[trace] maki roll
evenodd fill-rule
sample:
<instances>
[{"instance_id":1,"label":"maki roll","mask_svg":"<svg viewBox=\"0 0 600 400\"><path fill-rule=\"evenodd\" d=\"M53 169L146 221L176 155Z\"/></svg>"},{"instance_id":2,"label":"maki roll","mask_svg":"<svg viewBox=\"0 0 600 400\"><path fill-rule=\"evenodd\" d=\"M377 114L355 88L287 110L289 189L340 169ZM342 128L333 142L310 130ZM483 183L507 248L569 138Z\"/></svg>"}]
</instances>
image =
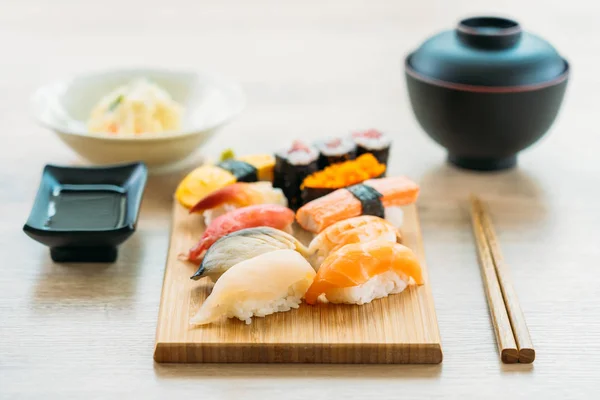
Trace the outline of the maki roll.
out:
<instances>
[{"instance_id":1,"label":"maki roll","mask_svg":"<svg viewBox=\"0 0 600 400\"><path fill-rule=\"evenodd\" d=\"M370 153L374 155L380 163L387 165L389 156L389 152L391 144L391 138L379 131L374 129L369 129L371 130L356 132L351 135L352 139L357 147L357 155L359 156L366 153Z\"/></svg>"},{"instance_id":2,"label":"maki roll","mask_svg":"<svg viewBox=\"0 0 600 400\"><path fill-rule=\"evenodd\" d=\"M338 189L362 182L368 179L378 178L385 175L386 166L378 161L373 154L367 153L355 159L331 165L306 177L303 182L301 187L302 191L302 200L304 204L315 199L326 195Z\"/></svg>"},{"instance_id":3,"label":"maki roll","mask_svg":"<svg viewBox=\"0 0 600 400\"><path fill-rule=\"evenodd\" d=\"M288 200L289 208L296 209L302 205L301 192L301 185L305 178L318 170L318 151L315 147L307 145L300 141L294 141L290 147L279 151L275 155L274 179L273 186L281 189Z\"/></svg>"},{"instance_id":4,"label":"maki roll","mask_svg":"<svg viewBox=\"0 0 600 400\"><path fill-rule=\"evenodd\" d=\"M350 138L335 138L316 142L315 145L319 152L319 158L318 163L319 169L323 169L329 165L355 159L357 150L356 145Z\"/></svg>"}]
</instances>

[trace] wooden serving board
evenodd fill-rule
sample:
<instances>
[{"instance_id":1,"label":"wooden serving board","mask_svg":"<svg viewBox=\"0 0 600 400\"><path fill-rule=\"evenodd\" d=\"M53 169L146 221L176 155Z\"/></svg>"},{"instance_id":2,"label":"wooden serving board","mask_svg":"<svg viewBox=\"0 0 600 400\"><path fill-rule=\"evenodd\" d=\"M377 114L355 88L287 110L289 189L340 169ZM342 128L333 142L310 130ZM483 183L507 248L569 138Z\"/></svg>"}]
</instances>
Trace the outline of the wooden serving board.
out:
<instances>
[{"instance_id":1,"label":"wooden serving board","mask_svg":"<svg viewBox=\"0 0 600 400\"><path fill-rule=\"evenodd\" d=\"M402 226L403 243L415 251L421 260L425 285L418 287L411 286L401 293L363 305L346 305L324 304L310 306L304 303L298 309L269 315L263 318L253 317L250 326L236 319L224 319L220 322L198 327L189 326L188 321L209 294L213 284L206 278L196 282L190 279L196 267L178 260L178 254L187 252L201 235L204 227L199 216L189 215L183 207L175 203L172 231L159 311L154 358L157 362L186 363L224 362L273 363L441 363L442 355L439 331L429 280L417 211L414 205L404 207L404 222Z\"/></svg>"}]
</instances>

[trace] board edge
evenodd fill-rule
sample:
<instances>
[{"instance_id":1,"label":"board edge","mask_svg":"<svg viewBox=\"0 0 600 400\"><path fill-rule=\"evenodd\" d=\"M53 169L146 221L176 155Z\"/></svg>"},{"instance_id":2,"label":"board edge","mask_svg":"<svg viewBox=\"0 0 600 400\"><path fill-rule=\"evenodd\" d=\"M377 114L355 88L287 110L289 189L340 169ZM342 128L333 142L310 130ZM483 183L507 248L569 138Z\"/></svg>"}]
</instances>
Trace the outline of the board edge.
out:
<instances>
[{"instance_id":1,"label":"board edge","mask_svg":"<svg viewBox=\"0 0 600 400\"><path fill-rule=\"evenodd\" d=\"M416 228L418 240L420 247L420 251L422 255L423 261L427 267L426 271L427 277L427 286L426 290L430 299L431 303L432 317L435 322L435 326L437 341L440 347L440 352L442 351L441 348L442 343L441 334L439 326L439 320L437 314L437 309L435 299L434 299L432 287L430 265L427 259L427 253L425 250L425 246L421 223L420 213L418 203L410 205L414 208L414 213L416 221Z\"/></svg>"},{"instance_id":2,"label":"board edge","mask_svg":"<svg viewBox=\"0 0 600 400\"><path fill-rule=\"evenodd\" d=\"M160 341L161 326L160 322L162 319L162 315L164 311L164 294L165 288L167 283L166 276L168 272L169 262L171 255L172 242L174 239L174 232L176 221L175 216L177 212L177 203L175 197L172 200L172 208L170 225L169 230L169 238L167 246L168 249L164 264L164 267L162 279L161 292L158 311L157 316L157 324L155 332L155 346L154 354L156 354L156 350Z\"/></svg>"},{"instance_id":3,"label":"board edge","mask_svg":"<svg viewBox=\"0 0 600 400\"><path fill-rule=\"evenodd\" d=\"M440 364L443 360L443 354L440 343L428 343L355 345L350 343L279 343L275 344L253 343L178 343L156 342L153 360L158 363L303 363L326 364Z\"/></svg>"}]
</instances>

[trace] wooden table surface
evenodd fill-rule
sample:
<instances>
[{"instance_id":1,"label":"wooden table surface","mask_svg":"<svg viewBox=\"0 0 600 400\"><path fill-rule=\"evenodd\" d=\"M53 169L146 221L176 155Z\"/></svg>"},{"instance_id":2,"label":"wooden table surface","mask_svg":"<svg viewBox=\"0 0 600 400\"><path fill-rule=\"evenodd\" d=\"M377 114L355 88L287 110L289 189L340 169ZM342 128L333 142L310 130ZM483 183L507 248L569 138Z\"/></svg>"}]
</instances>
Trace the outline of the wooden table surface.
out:
<instances>
[{"instance_id":1,"label":"wooden table surface","mask_svg":"<svg viewBox=\"0 0 600 400\"><path fill-rule=\"evenodd\" d=\"M590 398L599 391L600 338L599 229L600 138L595 121L598 114L600 10L596 2L532 1L322 1L231 0L221 1L139 1L4 1L0 6L0 41L3 53L0 69L0 118L4 143L0 148L0 251L3 256L0 277L0 398L163 398L174 393L194 398L364 398L368 394L383 397L466 398ZM21 228L28 215L45 163L77 163L77 157L50 132L34 124L28 112L28 97L39 84L72 74L121 66L161 66L219 71L241 82L249 98L248 108L195 157L216 153L231 143L248 153L269 150L281 139L347 132L350 128L376 127L396 135L390 172L408 174L423 186L419 206L444 355L441 366L285 365L158 365L151 360L167 246L173 190L183 172L153 176L149 180L138 232L123 245L116 265L53 265L47 249L26 237ZM401 66L403 56L433 32L452 27L459 18L479 13L509 15L553 43L572 64L573 72L561 113L547 137L521 155L518 168L504 173L482 174L463 171L445 165L443 151L423 134L409 108ZM489 203L538 354L534 365L502 365L498 358L469 223L467 197L470 192L480 193Z\"/></svg>"}]
</instances>

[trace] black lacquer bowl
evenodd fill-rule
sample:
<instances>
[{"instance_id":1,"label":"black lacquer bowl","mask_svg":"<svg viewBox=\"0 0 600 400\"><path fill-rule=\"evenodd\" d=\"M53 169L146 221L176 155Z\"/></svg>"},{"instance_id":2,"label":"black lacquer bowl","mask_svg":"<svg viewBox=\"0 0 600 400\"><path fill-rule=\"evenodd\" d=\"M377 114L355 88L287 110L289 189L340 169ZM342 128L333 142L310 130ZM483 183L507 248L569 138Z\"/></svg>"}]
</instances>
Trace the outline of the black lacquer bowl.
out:
<instances>
[{"instance_id":1,"label":"black lacquer bowl","mask_svg":"<svg viewBox=\"0 0 600 400\"><path fill-rule=\"evenodd\" d=\"M147 167L142 163L132 163L103 167L66 167L47 165L44 169L41 181L33 207L23 230L28 236L49 247L52 259L57 262L115 262L117 255L117 247L131 236L135 231L140 207L147 178Z\"/></svg>"},{"instance_id":2,"label":"black lacquer bowl","mask_svg":"<svg viewBox=\"0 0 600 400\"><path fill-rule=\"evenodd\" d=\"M413 111L420 125L433 140L447 149L449 161L457 166L477 170L495 170L513 167L516 163L518 152L530 146L538 140L549 130L559 111L568 81L569 65L550 44L535 35L523 32L518 23L507 19L491 17L478 17L462 20L455 30L442 32L423 43L420 48L408 55L405 60L405 73L409 96Z\"/></svg>"}]
</instances>

